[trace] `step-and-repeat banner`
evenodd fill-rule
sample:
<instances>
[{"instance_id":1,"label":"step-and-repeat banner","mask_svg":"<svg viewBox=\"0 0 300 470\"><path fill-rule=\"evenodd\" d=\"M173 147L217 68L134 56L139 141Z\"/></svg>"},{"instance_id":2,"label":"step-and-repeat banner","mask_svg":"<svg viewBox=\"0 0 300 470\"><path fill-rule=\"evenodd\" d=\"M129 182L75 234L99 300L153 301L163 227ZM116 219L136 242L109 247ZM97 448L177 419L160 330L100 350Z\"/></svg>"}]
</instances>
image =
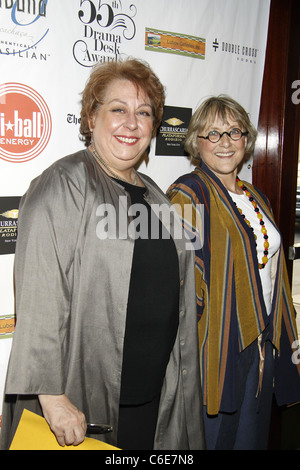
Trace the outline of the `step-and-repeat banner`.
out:
<instances>
[{"instance_id":1,"label":"step-and-repeat banner","mask_svg":"<svg viewBox=\"0 0 300 470\"><path fill-rule=\"evenodd\" d=\"M164 191L180 175L192 169L184 153L183 142L191 114L203 99L211 95L228 94L241 103L249 113L253 123L257 125L265 56L270 0L135 0L0 0L0 414L7 365L15 324L13 282L13 268L18 219L19 200L27 189L31 180L38 175L55 160L80 149L83 145L79 138L80 110L81 93L93 66L98 62L113 61L130 55L148 61L166 88L166 106L159 134L152 144L148 161L142 163L140 170L151 176ZM251 160L242 170L242 177L251 181ZM36 332L32 324L32 336Z\"/></svg>"}]
</instances>

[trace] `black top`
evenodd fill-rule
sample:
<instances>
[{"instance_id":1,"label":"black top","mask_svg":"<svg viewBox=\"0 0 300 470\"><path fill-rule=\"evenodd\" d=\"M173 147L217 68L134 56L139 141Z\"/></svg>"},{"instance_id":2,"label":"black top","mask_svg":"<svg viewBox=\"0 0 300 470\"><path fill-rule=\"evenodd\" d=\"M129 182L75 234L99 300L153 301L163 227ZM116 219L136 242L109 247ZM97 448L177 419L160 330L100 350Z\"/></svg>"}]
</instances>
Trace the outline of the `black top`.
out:
<instances>
[{"instance_id":1,"label":"black top","mask_svg":"<svg viewBox=\"0 0 300 470\"><path fill-rule=\"evenodd\" d=\"M173 240L144 198L146 188L135 186L119 181L129 193L133 204L142 204L137 209L135 220L136 233L128 301L123 360L120 404L142 404L150 401L159 394L165 374L166 367L175 341L178 327L179 295L179 270L177 252ZM156 229L150 238L151 226L154 230L159 226L159 234Z\"/></svg>"}]
</instances>

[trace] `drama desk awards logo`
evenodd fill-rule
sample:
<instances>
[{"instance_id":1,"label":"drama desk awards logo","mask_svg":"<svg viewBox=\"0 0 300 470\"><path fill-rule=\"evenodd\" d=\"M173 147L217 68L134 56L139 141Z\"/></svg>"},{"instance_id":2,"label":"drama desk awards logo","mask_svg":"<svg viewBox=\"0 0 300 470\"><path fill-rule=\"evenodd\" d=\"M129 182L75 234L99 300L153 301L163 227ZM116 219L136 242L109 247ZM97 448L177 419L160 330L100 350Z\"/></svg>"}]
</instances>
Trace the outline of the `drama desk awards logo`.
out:
<instances>
[{"instance_id":1,"label":"drama desk awards logo","mask_svg":"<svg viewBox=\"0 0 300 470\"><path fill-rule=\"evenodd\" d=\"M6 83L0 86L0 158L6 161L16 163L21 163L26 162L35 158L44 150L48 143L51 135L52 127L51 115L47 104L37 91L26 85L18 83Z\"/></svg>"},{"instance_id":2,"label":"drama desk awards logo","mask_svg":"<svg viewBox=\"0 0 300 470\"><path fill-rule=\"evenodd\" d=\"M135 17L137 13L137 8L133 2L125 2L118 0L110 0L95 2L88 0L80 0L80 8L77 15L81 25L80 36L73 45L73 56L77 63L85 67L92 67L97 63L117 61L122 53L123 45L130 41L135 37L136 31Z\"/></svg>"}]
</instances>

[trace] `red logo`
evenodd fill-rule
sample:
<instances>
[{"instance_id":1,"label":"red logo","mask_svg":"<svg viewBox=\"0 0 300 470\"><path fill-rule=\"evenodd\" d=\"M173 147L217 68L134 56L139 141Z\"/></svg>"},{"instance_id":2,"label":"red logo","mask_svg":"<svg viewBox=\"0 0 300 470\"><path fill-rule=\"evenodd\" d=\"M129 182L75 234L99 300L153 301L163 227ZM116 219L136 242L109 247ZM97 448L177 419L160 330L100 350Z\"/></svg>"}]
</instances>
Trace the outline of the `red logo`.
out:
<instances>
[{"instance_id":1,"label":"red logo","mask_svg":"<svg viewBox=\"0 0 300 470\"><path fill-rule=\"evenodd\" d=\"M36 158L46 147L50 138L52 127L51 115L47 105L42 97L33 89L28 86L17 83L6 83L0 86L0 158L9 162L18 163L22 163Z\"/></svg>"}]
</instances>

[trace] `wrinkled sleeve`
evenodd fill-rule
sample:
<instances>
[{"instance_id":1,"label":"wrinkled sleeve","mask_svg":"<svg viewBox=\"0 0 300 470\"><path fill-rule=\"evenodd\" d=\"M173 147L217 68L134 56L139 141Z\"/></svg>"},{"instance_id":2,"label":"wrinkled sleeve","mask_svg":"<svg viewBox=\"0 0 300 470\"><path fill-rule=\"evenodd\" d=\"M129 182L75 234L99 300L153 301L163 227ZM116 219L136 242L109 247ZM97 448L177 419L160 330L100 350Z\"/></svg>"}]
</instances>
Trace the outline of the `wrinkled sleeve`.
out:
<instances>
[{"instance_id":1,"label":"wrinkled sleeve","mask_svg":"<svg viewBox=\"0 0 300 470\"><path fill-rule=\"evenodd\" d=\"M19 214L18 235L15 260L16 329L14 335L5 391L6 394L37 394L42 393L59 394L64 392L64 358L68 329L71 293L68 278L68 273L72 266L82 215L83 203L83 195L76 184L63 168L55 166L45 171L42 175L32 182L28 191L21 201Z\"/></svg>"}]
</instances>

